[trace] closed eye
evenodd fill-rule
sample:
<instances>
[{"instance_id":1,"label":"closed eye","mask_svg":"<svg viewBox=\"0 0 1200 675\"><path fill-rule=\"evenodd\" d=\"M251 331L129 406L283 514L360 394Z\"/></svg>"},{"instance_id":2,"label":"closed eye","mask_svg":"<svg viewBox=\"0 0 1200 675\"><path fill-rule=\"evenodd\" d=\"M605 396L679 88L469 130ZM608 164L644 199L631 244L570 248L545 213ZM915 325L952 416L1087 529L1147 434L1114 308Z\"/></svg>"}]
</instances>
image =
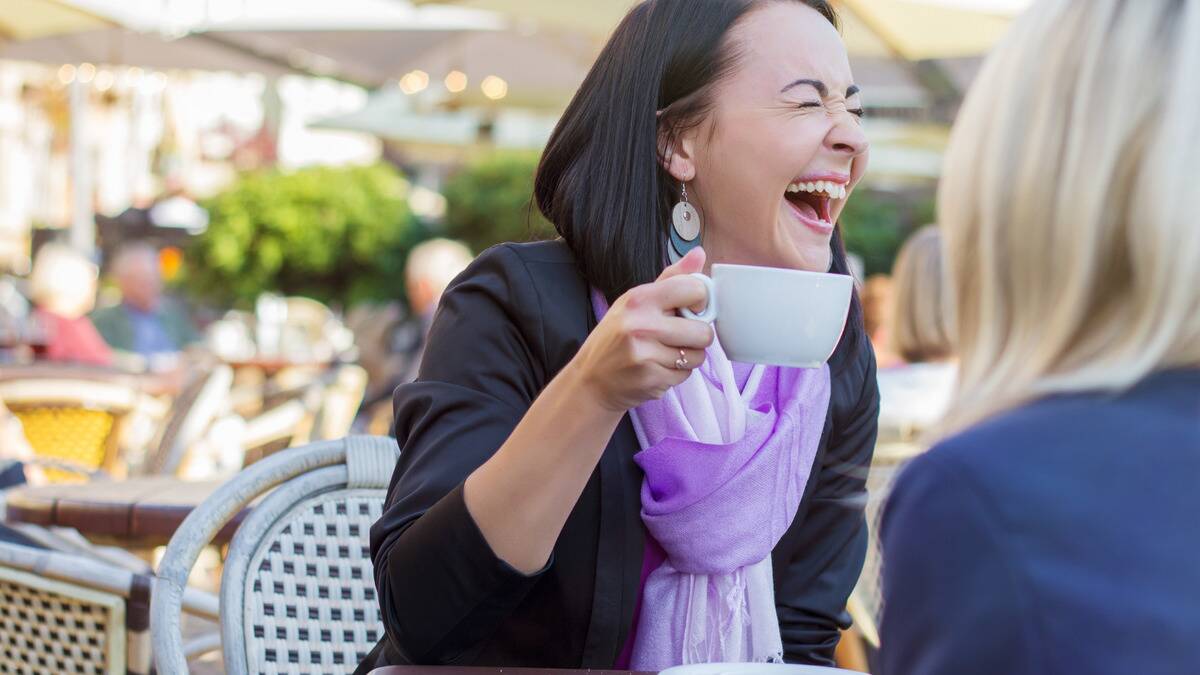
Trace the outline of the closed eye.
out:
<instances>
[{"instance_id":1,"label":"closed eye","mask_svg":"<svg viewBox=\"0 0 1200 675\"><path fill-rule=\"evenodd\" d=\"M865 117L865 110L862 108L855 108L853 109L848 109L848 112L860 118Z\"/></svg>"}]
</instances>

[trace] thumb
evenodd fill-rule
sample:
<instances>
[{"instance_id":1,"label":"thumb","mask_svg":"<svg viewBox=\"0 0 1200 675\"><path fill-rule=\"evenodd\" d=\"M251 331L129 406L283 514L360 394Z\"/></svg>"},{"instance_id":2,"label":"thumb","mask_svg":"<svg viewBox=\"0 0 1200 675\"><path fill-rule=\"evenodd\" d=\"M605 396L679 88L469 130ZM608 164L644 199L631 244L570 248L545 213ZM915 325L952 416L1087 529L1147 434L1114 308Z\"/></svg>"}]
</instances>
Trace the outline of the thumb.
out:
<instances>
[{"instance_id":1,"label":"thumb","mask_svg":"<svg viewBox=\"0 0 1200 675\"><path fill-rule=\"evenodd\" d=\"M676 276L690 274L703 271L706 260L706 254L703 248L698 246L687 253L684 257L674 264L667 267L658 278L658 282Z\"/></svg>"}]
</instances>

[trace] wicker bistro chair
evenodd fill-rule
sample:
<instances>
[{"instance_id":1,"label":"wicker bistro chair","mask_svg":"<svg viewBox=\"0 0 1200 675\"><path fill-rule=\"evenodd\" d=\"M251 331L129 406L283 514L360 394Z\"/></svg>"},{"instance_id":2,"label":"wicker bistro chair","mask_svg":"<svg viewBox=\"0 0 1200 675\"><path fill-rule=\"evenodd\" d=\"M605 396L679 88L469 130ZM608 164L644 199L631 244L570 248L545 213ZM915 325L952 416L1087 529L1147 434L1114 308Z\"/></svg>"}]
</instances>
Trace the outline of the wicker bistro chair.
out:
<instances>
[{"instance_id":1,"label":"wicker bistro chair","mask_svg":"<svg viewBox=\"0 0 1200 675\"><path fill-rule=\"evenodd\" d=\"M867 553L861 575L849 599L848 608L857 629L865 642L875 649L879 649L880 643L878 629L883 610L882 589L883 563L879 529L884 505L895 480L908 461L923 452L924 448L910 440L888 440L885 433L884 440L877 445L867 478L868 499L866 506L866 515L869 535Z\"/></svg>"},{"instance_id":2,"label":"wicker bistro chair","mask_svg":"<svg viewBox=\"0 0 1200 675\"><path fill-rule=\"evenodd\" d=\"M176 475L189 452L228 407L233 380L233 370L228 365L218 364L192 379L172 404L172 410L162 429L156 450L146 463L145 472L151 475Z\"/></svg>"},{"instance_id":3,"label":"wicker bistro chair","mask_svg":"<svg viewBox=\"0 0 1200 675\"><path fill-rule=\"evenodd\" d=\"M54 481L76 480L99 471L121 474L126 468L121 446L123 435L137 416L157 418L164 407L161 401L139 390L135 379L118 373L52 368L23 368L0 376L0 399L21 424L37 458L53 468L47 470L47 477Z\"/></svg>"},{"instance_id":4,"label":"wicker bistro chair","mask_svg":"<svg viewBox=\"0 0 1200 675\"><path fill-rule=\"evenodd\" d=\"M149 605L154 578L81 557L58 552L0 542L0 673L113 674L146 674L150 672ZM182 597L184 612L212 620L217 618L217 597L188 588ZM188 658L214 649L220 644L210 636L191 643L182 650Z\"/></svg>"},{"instance_id":5,"label":"wicker bistro chair","mask_svg":"<svg viewBox=\"0 0 1200 675\"><path fill-rule=\"evenodd\" d=\"M221 586L221 630L226 672L232 675L254 673L351 672L383 633L367 541L369 526L381 515L386 488L400 451L394 439L375 436L354 436L281 451L243 470L192 512L173 536L158 570L159 585L152 600L152 640L159 673L184 672L186 667L180 628L180 602L188 574L201 550L226 521L262 493L272 490L242 523L230 545Z\"/></svg>"}]
</instances>

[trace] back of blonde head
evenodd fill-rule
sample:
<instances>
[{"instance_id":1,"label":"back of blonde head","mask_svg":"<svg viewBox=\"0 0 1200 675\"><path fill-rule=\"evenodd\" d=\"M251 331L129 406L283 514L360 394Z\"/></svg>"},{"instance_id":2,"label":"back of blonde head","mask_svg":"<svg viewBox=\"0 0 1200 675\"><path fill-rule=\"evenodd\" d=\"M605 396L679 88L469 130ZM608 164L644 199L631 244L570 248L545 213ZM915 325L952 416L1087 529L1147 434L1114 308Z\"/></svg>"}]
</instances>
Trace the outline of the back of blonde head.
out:
<instances>
[{"instance_id":1,"label":"back of blonde head","mask_svg":"<svg viewBox=\"0 0 1200 675\"><path fill-rule=\"evenodd\" d=\"M1200 106L1200 0L1038 0L989 59L966 102L952 137L939 196L939 216L944 222L947 275L954 304L956 344L962 361L959 390L946 430L958 429L1042 395L1083 390L1122 390L1154 371L1174 366L1200 365Z\"/></svg>"}]
</instances>

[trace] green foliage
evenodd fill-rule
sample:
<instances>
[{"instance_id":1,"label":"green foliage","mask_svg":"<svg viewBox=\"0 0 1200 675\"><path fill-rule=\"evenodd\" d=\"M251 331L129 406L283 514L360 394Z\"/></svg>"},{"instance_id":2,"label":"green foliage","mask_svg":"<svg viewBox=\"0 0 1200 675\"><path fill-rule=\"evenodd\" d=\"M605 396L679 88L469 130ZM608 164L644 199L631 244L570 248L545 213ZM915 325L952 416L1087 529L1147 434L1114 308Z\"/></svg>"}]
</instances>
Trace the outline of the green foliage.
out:
<instances>
[{"instance_id":1,"label":"green foliage","mask_svg":"<svg viewBox=\"0 0 1200 675\"><path fill-rule=\"evenodd\" d=\"M446 182L443 192L447 200L445 231L447 236L464 241L475 251L481 251L497 243L508 241L530 241L555 237L554 228L532 204L533 180L539 156L533 153L496 152L470 164Z\"/></svg>"},{"instance_id":2,"label":"green foliage","mask_svg":"<svg viewBox=\"0 0 1200 675\"><path fill-rule=\"evenodd\" d=\"M923 225L933 222L934 210L932 195L924 191L908 194L859 189L848 201L840 219L847 250L862 256L866 275L882 273L889 274L899 249L911 232Z\"/></svg>"},{"instance_id":3,"label":"green foliage","mask_svg":"<svg viewBox=\"0 0 1200 675\"><path fill-rule=\"evenodd\" d=\"M407 205L408 182L390 166L380 164L366 167L314 167L292 172L272 170L243 174L232 187L204 204L210 215L209 229L197 239L189 254L188 285L201 297L223 303L248 304L264 291L309 297L328 303L347 305L366 300L399 298L403 293L402 273L406 252L422 236Z\"/></svg>"}]
</instances>

